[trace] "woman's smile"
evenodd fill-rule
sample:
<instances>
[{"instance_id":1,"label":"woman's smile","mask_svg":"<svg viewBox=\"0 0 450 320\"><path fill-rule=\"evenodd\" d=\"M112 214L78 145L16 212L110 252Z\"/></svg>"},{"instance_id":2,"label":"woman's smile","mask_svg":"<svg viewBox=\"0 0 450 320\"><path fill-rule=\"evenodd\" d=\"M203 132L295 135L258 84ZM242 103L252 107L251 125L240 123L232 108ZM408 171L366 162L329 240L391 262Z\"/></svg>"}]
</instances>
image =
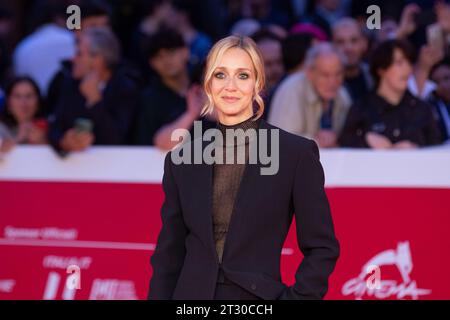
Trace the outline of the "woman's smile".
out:
<instances>
[{"instance_id":1,"label":"woman's smile","mask_svg":"<svg viewBox=\"0 0 450 320\"><path fill-rule=\"evenodd\" d=\"M227 103L234 103L240 100L240 98L239 97L227 96L222 96L222 100L223 100Z\"/></svg>"}]
</instances>

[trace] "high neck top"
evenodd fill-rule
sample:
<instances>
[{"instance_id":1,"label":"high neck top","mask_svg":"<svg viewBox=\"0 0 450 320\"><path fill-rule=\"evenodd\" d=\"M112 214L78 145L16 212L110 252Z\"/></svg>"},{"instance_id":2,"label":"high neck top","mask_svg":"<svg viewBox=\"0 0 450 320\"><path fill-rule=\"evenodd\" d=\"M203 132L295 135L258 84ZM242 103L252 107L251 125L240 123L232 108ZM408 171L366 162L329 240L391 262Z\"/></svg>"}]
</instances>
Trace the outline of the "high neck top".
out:
<instances>
[{"instance_id":1,"label":"high neck top","mask_svg":"<svg viewBox=\"0 0 450 320\"><path fill-rule=\"evenodd\" d=\"M222 135L224 144L227 147L233 146L240 145L239 140L236 141L237 138L235 137L234 141L227 141L227 132L230 132L232 134L236 134L241 131L234 131L238 129L243 129L244 135L250 129L258 130L260 123L260 118L255 120L256 116L255 114L249 118L239 123L232 125L227 125L223 124L218 120L216 124L216 128L219 129ZM245 140L245 144L249 144L249 140L247 137Z\"/></svg>"},{"instance_id":2,"label":"high neck top","mask_svg":"<svg viewBox=\"0 0 450 320\"><path fill-rule=\"evenodd\" d=\"M236 142L237 137L232 141L226 141L226 131L230 129L234 130L241 129L246 133L250 129L257 129L260 124L260 119L255 120L255 115L246 120L233 125L225 125L219 122L216 125L222 134L224 145L217 151L223 150L225 155L225 151L234 148L234 162L229 164L224 160L221 164L214 164L213 177L213 195L212 199L213 205L213 223L214 237L219 263L222 259L223 251L231 217L233 213L234 205L246 164L248 161L248 152L250 147L249 142L252 136L248 137L244 136L245 140L239 138ZM240 163L237 160L237 152L245 152L245 163ZM239 131L234 133L238 135Z\"/></svg>"},{"instance_id":3,"label":"high neck top","mask_svg":"<svg viewBox=\"0 0 450 320\"><path fill-rule=\"evenodd\" d=\"M239 123L232 125L227 125L223 124L219 121L217 121L217 128L223 132L227 129L243 129L244 131L251 128L256 129L258 128L260 120L260 118L253 120L257 117L254 115L249 118Z\"/></svg>"}]
</instances>

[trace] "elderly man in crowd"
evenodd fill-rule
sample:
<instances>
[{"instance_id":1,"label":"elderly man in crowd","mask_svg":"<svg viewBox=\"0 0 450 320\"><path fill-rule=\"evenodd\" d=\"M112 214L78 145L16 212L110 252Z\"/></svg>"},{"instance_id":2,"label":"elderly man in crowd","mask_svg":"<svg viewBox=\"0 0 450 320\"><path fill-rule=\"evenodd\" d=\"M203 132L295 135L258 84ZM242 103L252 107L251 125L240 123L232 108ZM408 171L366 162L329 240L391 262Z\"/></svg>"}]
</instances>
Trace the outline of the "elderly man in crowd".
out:
<instances>
[{"instance_id":1,"label":"elderly man in crowd","mask_svg":"<svg viewBox=\"0 0 450 320\"><path fill-rule=\"evenodd\" d=\"M92 144L107 145L116 145L125 143L129 135L137 103L138 89L135 82L118 66L121 58L119 44L114 34L108 28L89 28L80 35L77 46L77 53L73 61L72 74L65 77L60 84L54 112L51 117L50 136L50 142L58 151L67 152L84 150Z\"/></svg>"},{"instance_id":2,"label":"elderly man in crowd","mask_svg":"<svg viewBox=\"0 0 450 320\"><path fill-rule=\"evenodd\" d=\"M281 83L273 98L268 122L292 133L313 139L323 148L337 146L337 138L344 124L348 110L351 104L351 98L343 86L344 70L344 59L340 51L328 43L319 43L308 51L305 63L305 71L292 74Z\"/></svg>"}]
</instances>

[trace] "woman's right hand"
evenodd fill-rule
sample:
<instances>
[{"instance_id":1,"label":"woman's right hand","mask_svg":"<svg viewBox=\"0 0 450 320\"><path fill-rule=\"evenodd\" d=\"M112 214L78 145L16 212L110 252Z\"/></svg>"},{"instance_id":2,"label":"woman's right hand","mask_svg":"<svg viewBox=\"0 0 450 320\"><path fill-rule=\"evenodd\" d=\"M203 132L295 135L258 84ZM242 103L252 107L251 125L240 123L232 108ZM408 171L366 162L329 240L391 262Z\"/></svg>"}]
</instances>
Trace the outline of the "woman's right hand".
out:
<instances>
[{"instance_id":1,"label":"woman's right hand","mask_svg":"<svg viewBox=\"0 0 450 320\"><path fill-rule=\"evenodd\" d=\"M203 89L200 85L194 84L189 88L189 89L186 95L187 111L192 117L194 120L198 118L200 114L203 107L204 101L205 103L206 96L204 93Z\"/></svg>"},{"instance_id":2,"label":"woman's right hand","mask_svg":"<svg viewBox=\"0 0 450 320\"><path fill-rule=\"evenodd\" d=\"M12 150L12 149L15 145L15 141L13 139L9 138L0 138L0 154L2 153L6 153Z\"/></svg>"},{"instance_id":3,"label":"woman's right hand","mask_svg":"<svg viewBox=\"0 0 450 320\"><path fill-rule=\"evenodd\" d=\"M47 143L47 130L33 123L29 132L28 137L28 143L33 144L43 144Z\"/></svg>"},{"instance_id":4,"label":"woman's right hand","mask_svg":"<svg viewBox=\"0 0 450 320\"><path fill-rule=\"evenodd\" d=\"M32 127L32 123L30 122L24 122L19 124L16 137L15 138L15 142L18 144L25 143L28 141L28 137L30 133Z\"/></svg>"}]
</instances>

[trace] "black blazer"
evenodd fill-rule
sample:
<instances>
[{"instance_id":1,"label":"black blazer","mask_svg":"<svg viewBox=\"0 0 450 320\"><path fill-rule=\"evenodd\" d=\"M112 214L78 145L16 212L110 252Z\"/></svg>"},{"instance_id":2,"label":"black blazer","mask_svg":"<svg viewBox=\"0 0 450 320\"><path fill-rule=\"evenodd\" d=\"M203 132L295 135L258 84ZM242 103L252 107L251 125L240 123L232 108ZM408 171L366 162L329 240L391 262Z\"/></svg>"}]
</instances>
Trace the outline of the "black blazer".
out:
<instances>
[{"instance_id":1,"label":"black blazer","mask_svg":"<svg viewBox=\"0 0 450 320\"><path fill-rule=\"evenodd\" d=\"M221 264L219 264L213 237L212 210L212 200L213 166L205 164L187 164L175 165L171 160L169 151L165 159L163 183L165 198L161 211L162 225L155 251L151 258L153 270L148 299L213 299L220 267L229 279L263 299L322 299L327 292L329 276L333 270L339 254L339 244L335 236L329 205L324 189L324 174L319 159L319 151L315 142L289 133L260 120L259 129L279 129L279 169L276 175L260 175L260 168L265 166L260 163L246 165L234 206ZM296 272L294 285L288 286L281 282L280 267L281 251L295 213L298 244L304 257Z\"/></svg>"}]
</instances>

